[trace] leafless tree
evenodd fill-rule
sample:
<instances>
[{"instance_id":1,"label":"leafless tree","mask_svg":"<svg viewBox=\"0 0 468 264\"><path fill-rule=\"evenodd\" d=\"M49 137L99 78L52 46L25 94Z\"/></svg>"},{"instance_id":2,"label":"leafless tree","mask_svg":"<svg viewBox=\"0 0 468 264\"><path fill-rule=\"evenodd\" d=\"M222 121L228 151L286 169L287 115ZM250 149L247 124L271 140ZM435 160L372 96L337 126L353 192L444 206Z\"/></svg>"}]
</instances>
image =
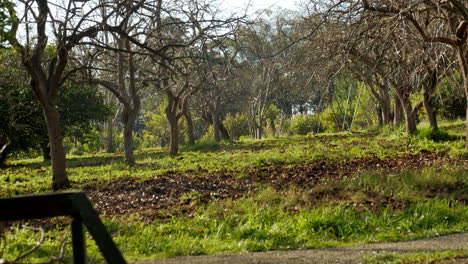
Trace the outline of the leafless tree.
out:
<instances>
[{"instance_id":1,"label":"leafless tree","mask_svg":"<svg viewBox=\"0 0 468 264\"><path fill-rule=\"evenodd\" d=\"M434 0L414 2L412 1L401 1L397 0L379 1L362 0L362 8L370 12L375 12L380 14L387 19L392 19L397 21L408 29L412 28L411 34L408 32L407 36L418 36L421 42L430 43L437 43L446 45L451 48L456 52L459 69L462 73L465 95L468 99L468 44L467 40L468 36L468 4L466 1L454 0L442 1L444 0ZM468 121L466 127L466 134L468 137ZM467 115L468 113L468 104L467 106Z\"/></svg>"},{"instance_id":2,"label":"leafless tree","mask_svg":"<svg viewBox=\"0 0 468 264\"><path fill-rule=\"evenodd\" d=\"M16 8L17 15L10 31L14 34L9 43L21 54L23 64L31 76L31 86L42 107L47 125L52 165L52 190L59 190L70 186L66 171L66 157L63 145L63 137L60 125L60 118L56 103L58 93L63 83L74 71L67 68L70 51L84 40L95 36L102 29L102 23L107 19L98 14L97 9L99 4L92 1L85 2L71 1L64 3L58 1L36 0L19 1Z\"/></svg>"}]
</instances>

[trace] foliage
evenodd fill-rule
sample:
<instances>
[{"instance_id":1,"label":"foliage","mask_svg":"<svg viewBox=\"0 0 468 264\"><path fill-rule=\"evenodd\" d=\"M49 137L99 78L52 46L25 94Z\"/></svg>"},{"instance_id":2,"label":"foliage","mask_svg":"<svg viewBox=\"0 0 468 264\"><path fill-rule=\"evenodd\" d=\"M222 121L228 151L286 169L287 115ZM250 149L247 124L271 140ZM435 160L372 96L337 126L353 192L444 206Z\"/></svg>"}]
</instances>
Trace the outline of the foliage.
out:
<instances>
[{"instance_id":1,"label":"foliage","mask_svg":"<svg viewBox=\"0 0 468 264\"><path fill-rule=\"evenodd\" d=\"M99 92L96 86L74 84L69 82L60 90L58 102L58 108L61 115L61 123L63 127L65 136L73 137L75 139L83 143L90 143L89 137L96 132L96 125L106 120L114 111L113 106L105 104L103 95Z\"/></svg>"},{"instance_id":2,"label":"foliage","mask_svg":"<svg viewBox=\"0 0 468 264\"><path fill-rule=\"evenodd\" d=\"M321 120L325 131L332 132L345 131L350 129L352 117L349 112L345 115L341 108L339 108L338 104L330 104L322 113L318 114L321 115Z\"/></svg>"},{"instance_id":3,"label":"foliage","mask_svg":"<svg viewBox=\"0 0 468 264\"><path fill-rule=\"evenodd\" d=\"M228 113L225 118L224 123L228 132L230 136L233 140L238 140L241 136L245 136L250 135L248 115L246 114L240 113L236 113L234 114Z\"/></svg>"},{"instance_id":4,"label":"foliage","mask_svg":"<svg viewBox=\"0 0 468 264\"><path fill-rule=\"evenodd\" d=\"M331 101L322 112L316 114L321 116L319 117L325 130L330 132L347 131L353 129L366 129L372 126L376 117L377 116L371 114L376 107L369 89L365 86L363 82L358 81L348 76L344 75L338 78L333 89L333 96Z\"/></svg>"},{"instance_id":5,"label":"foliage","mask_svg":"<svg viewBox=\"0 0 468 264\"><path fill-rule=\"evenodd\" d=\"M371 127L377 123L377 115L375 114L375 110L377 107L375 100L368 87L362 82L357 82L357 92L356 99L352 106L352 130L362 130L367 129Z\"/></svg>"},{"instance_id":6,"label":"foliage","mask_svg":"<svg viewBox=\"0 0 468 264\"><path fill-rule=\"evenodd\" d=\"M289 128L290 134L297 135L305 135L309 133L318 133L323 132L323 126L322 126L318 115L297 114L299 115L297 115L290 119L290 126Z\"/></svg>"},{"instance_id":7,"label":"foliage","mask_svg":"<svg viewBox=\"0 0 468 264\"><path fill-rule=\"evenodd\" d=\"M7 0L0 0L0 48L4 46L2 45L12 37L11 34L12 34L8 29L14 21L16 19L16 15L13 7L13 3Z\"/></svg>"},{"instance_id":8,"label":"foliage","mask_svg":"<svg viewBox=\"0 0 468 264\"><path fill-rule=\"evenodd\" d=\"M0 71L0 150L5 144L9 144L7 148L0 156L0 163L11 153L17 151L23 151L27 150L31 147L38 147L42 141L47 140L47 134L43 119L43 115L39 103L35 100L32 92L27 83L28 76L24 70L18 66L13 68L13 65L18 65L18 59L15 53L10 49L0 50L0 60L1 64Z\"/></svg>"},{"instance_id":9,"label":"foliage","mask_svg":"<svg viewBox=\"0 0 468 264\"><path fill-rule=\"evenodd\" d=\"M145 114L145 126L143 130L143 145L146 147L165 147L169 144L170 134L170 130L169 123L166 116L165 111L167 104L167 100L165 100L158 105L154 113L150 111ZM181 118L178 123L179 127L179 143L183 145L186 140L186 120L183 118Z\"/></svg>"},{"instance_id":10,"label":"foliage","mask_svg":"<svg viewBox=\"0 0 468 264\"><path fill-rule=\"evenodd\" d=\"M162 147L167 145L169 141L169 126L167 120L164 115L164 109L161 109L161 105L158 109L158 113L147 112L144 117L145 117L145 127L143 130L143 140L146 147L154 147L158 146Z\"/></svg>"},{"instance_id":11,"label":"foliage","mask_svg":"<svg viewBox=\"0 0 468 264\"><path fill-rule=\"evenodd\" d=\"M451 76L446 77L442 79L438 85L437 90L437 99L434 99L436 107L439 111L442 117L449 119L465 118L466 112L466 97L460 96L460 94L463 94L462 82L460 73L456 73Z\"/></svg>"},{"instance_id":12,"label":"foliage","mask_svg":"<svg viewBox=\"0 0 468 264\"><path fill-rule=\"evenodd\" d=\"M184 145L182 149L184 151L188 151L193 152L200 151L207 152L216 151L220 149L221 148L221 144L215 141L211 138L206 138L208 139L203 139L198 141L193 145Z\"/></svg>"},{"instance_id":13,"label":"foliage","mask_svg":"<svg viewBox=\"0 0 468 264\"><path fill-rule=\"evenodd\" d=\"M72 138L68 137L64 139L64 146L67 152L72 155L82 155L87 153L92 154L96 153L103 149L103 144L102 139L98 131L94 128L90 128L85 134L80 135L80 140L75 140L71 141Z\"/></svg>"},{"instance_id":14,"label":"foliage","mask_svg":"<svg viewBox=\"0 0 468 264\"><path fill-rule=\"evenodd\" d=\"M3 49L0 54L2 66L0 70L0 144L4 145L4 142L10 142L10 152L25 151L32 149L39 150L37 149L47 150L47 132L43 115L40 104L36 99L28 83L29 77L25 71L20 65L19 60L14 51L10 49ZM102 96L98 91L96 87L85 85L78 85L70 82L66 82L61 90L59 95L57 104L61 118L61 124L65 136L72 137L75 142L80 142L83 144L89 144L89 140L85 139L85 135L90 135L95 131L96 123L102 121L112 113L112 108L104 104L104 100Z\"/></svg>"},{"instance_id":15,"label":"foliage","mask_svg":"<svg viewBox=\"0 0 468 264\"><path fill-rule=\"evenodd\" d=\"M449 141L453 141L459 139L460 137L461 136L454 135L444 130L440 129L436 131L433 130L429 128L424 128L426 129L419 129L417 133L417 137L421 139L426 139L431 140L437 142Z\"/></svg>"},{"instance_id":16,"label":"foliage","mask_svg":"<svg viewBox=\"0 0 468 264\"><path fill-rule=\"evenodd\" d=\"M266 111L265 116L266 122L266 126L265 130L267 136L277 136L277 133L280 127L281 117L281 110L276 107L275 105L271 104Z\"/></svg>"}]
</instances>

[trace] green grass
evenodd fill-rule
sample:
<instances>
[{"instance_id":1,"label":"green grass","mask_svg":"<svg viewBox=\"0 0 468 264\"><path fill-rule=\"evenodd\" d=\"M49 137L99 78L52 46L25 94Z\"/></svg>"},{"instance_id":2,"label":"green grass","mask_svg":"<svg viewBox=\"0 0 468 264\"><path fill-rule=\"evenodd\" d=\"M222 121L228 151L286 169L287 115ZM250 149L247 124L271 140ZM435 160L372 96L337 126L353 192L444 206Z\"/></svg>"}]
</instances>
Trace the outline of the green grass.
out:
<instances>
[{"instance_id":1,"label":"green grass","mask_svg":"<svg viewBox=\"0 0 468 264\"><path fill-rule=\"evenodd\" d=\"M468 231L468 207L463 204L452 204L451 200L434 198L412 203L406 208L396 210L383 205L375 210L364 210L352 204L339 204L315 207L307 203L307 196L299 190L280 192L268 188L256 194L244 197L237 200L225 200L212 203L198 210L193 217L174 217L168 222L157 221L147 224L132 220L127 217L105 220L106 225L125 256L129 259L146 259L187 255L210 254L222 252L249 252L275 250L285 250L295 248L315 248L345 246L371 242L408 240L453 233ZM15 244L8 244L6 258L11 257L26 249L25 245L37 240L37 235L30 235L32 231L16 229L14 235ZM43 261L48 258L51 251L57 251L58 239L50 239L44 248L35 255L33 259ZM88 249L92 258L99 260L100 256L95 245L91 244ZM52 236L64 236L64 230L54 234L50 231Z\"/></svg>"},{"instance_id":2,"label":"green grass","mask_svg":"<svg viewBox=\"0 0 468 264\"><path fill-rule=\"evenodd\" d=\"M222 252L249 252L273 250L284 250L294 248L315 248L343 246L367 242L407 240L456 232L468 232L468 212L464 206L448 207L448 201L435 199L400 210L392 210L388 208L382 208L377 212L359 211L352 207L343 205L304 209L293 213L284 210L288 203L282 194L267 189L257 195L235 201L225 201L213 204L204 210L200 210L193 218L174 218L168 223L156 222L149 224L121 220L105 221L119 247L128 259L144 259L187 255L210 254ZM15 245L8 245L5 258L17 255L28 248L27 243L31 244L38 238L28 230L17 229L15 233ZM37 252L32 260L48 260L51 251L57 251L58 239L49 239L44 248ZM92 245L88 248L92 259L100 259L96 246Z\"/></svg>"},{"instance_id":3,"label":"green grass","mask_svg":"<svg viewBox=\"0 0 468 264\"><path fill-rule=\"evenodd\" d=\"M111 219L103 217L104 222L127 259L145 259L185 255L209 254L223 252L245 252L300 248L316 248L341 246L380 241L398 241L468 231L468 170L463 163L454 164L442 161L434 168L426 167L393 172L383 170L364 172L339 182L325 179L310 189L295 188L279 191L267 186L257 193L245 193L237 200L218 200L204 205L190 216L175 216L169 221L159 220L149 224L140 222L137 215L122 216ZM280 166L289 167L318 160L337 161L359 157L375 157L385 158L428 151L455 158L467 159L468 153L465 141L459 138L435 140L422 132L417 136L406 136L398 129L385 129L379 132L326 134L272 138L261 140L246 139L238 142L222 142L202 141L193 146L183 146L179 156L171 157L166 154L167 150L157 148L136 151L137 166L130 168L122 162L122 154L99 154L68 157L69 177L76 188L93 181L110 180L129 176L144 179L170 171L186 174L192 176L208 171L228 171L240 178L249 177L248 169L257 167ZM50 187L50 166L39 159L10 161L10 166L0 172L0 193L1 197L47 192ZM7 248L2 257L11 260L35 244L38 238L37 232L21 228L17 223L7 233ZM45 262L56 252L61 240L70 231L59 226L46 231L47 239L39 251L28 258L26 262ZM91 263L102 261L96 245L89 240L88 248ZM460 124L441 125L448 135L457 135ZM388 255L376 257L375 261L382 259L398 257ZM192 199L197 193L179 199Z\"/></svg>"},{"instance_id":4,"label":"green grass","mask_svg":"<svg viewBox=\"0 0 468 264\"><path fill-rule=\"evenodd\" d=\"M222 252L249 252L275 250L284 250L294 248L317 248L335 246L342 246L366 242L406 240L455 232L467 231L468 227L465 222L468 216L465 207L446 208L448 201L438 201L434 200L402 210L394 211L384 208L377 214L369 211L359 212L352 207L342 206L331 206L305 210L295 213L290 213L280 210L280 201L267 205L254 203L263 200L254 198L241 199L234 203L227 214L223 205L214 205L192 218L173 219L170 223L154 223L150 225L134 224L120 224L115 238L117 242L128 257L137 259L166 257L182 255L212 254Z\"/></svg>"},{"instance_id":5,"label":"green grass","mask_svg":"<svg viewBox=\"0 0 468 264\"><path fill-rule=\"evenodd\" d=\"M350 159L355 157L378 156L382 158L394 155L399 155L407 153L417 153L420 148L416 145L409 146L399 140L390 141L369 135L344 133L333 135L303 136L285 137L261 140L250 140L232 143L224 142L219 144L205 143L190 147L184 147L182 152L176 157L171 157L166 154L166 150L160 149L150 149L136 152L137 166L133 168L127 167L122 160L122 154L111 154L103 153L91 155L75 156L68 156L68 171L72 182L79 183L84 183L92 179L108 180L126 176L146 178L169 171L188 173L201 170L216 171L224 170L237 172L255 167L277 165L286 166L323 159L331 159L335 160ZM5 196L42 192L49 190L50 186L50 168L48 163L43 163L40 158L27 160L11 161L12 166L2 171L0 181L8 183L0 185L0 195ZM10 175L20 175L21 180L13 180L14 186L7 181L8 177L18 177Z\"/></svg>"}]
</instances>

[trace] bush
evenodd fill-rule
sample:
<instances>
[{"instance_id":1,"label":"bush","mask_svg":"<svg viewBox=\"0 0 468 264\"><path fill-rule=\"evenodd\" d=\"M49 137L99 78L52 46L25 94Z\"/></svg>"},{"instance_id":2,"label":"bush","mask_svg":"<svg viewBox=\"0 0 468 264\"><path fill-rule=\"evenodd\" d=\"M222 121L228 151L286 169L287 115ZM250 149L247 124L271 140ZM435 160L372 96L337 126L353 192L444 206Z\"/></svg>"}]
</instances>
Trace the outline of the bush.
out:
<instances>
[{"instance_id":1,"label":"bush","mask_svg":"<svg viewBox=\"0 0 468 264\"><path fill-rule=\"evenodd\" d=\"M169 126L166 117L161 113L153 113L149 112L145 114L145 127L143 131L143 140L146 147L154 147L158 146L162 147L166 145L169 141Z\"/></svg>"},{"instance_id":2,"label":"bush","mask_svg":"<svg viewBox=\"0 0 468 264\"><path fill-rule=\"evenodd\" d=\"M423 129L419 129L417 135L418 139L426 139L431 140L436 142L451 141L458 140L459 138L458 136L450 134L450 133L444 130L440 130L435 131L430 128L425 128Z\"/></svg>"},{"instance_id":3,"label":"bush","mask_svg":"<svg viewBox=\"0 0 468 264\"><path fill-rule=\"evenodd\" d=\"M206 138L208 139L203 139L198 141L193 145L184 145L182 148L183 151L195 151L208 152L220 150L221 144L215 141L211 138Z\"/></svg>"},{"instance_id":4,"label":"bush","mask_svg":"<svg viewBox=\"0 0 468 264\"><path fill-rule=\"evenodd\" d=\"M280 128L281 120L281 110L276 107L276 106L272 104L268 108L265 115L266 119L266 121L265 132L266 136L277 136L278 133Z\"/></svg>"},{"instance_id":5,"label":"bush","mask_svg":"<svg viewBox=\"0 0 468 264\"><path fill-rule=\"evenodd\" d=\"M149 112L145 114L145 127L143 130L143 147L163 147L169 144L170 138L170 127L166 115L164 111L165 107L165 103L158 105L156 113ZM178 122L179 132L179 144L184 144L186 140L187 129L186 120L183 116Z\"/></svg>"},{"instance_id":6,"label":"bush","mask_svg":"<svg viewBox=\"0 0 468 264\"><path fill-rule=\"evenodd\" d=\"M344 112L338 111L337 110L333 105L330 105L321 113L322 117L322 123L324 127L324 129L328 132L336 132L349 130L350 128L352 117L349 112L346 116L345 116ZM343 123L344 121L344 125L343 127Z\"/></svg>"},{"instance_id":7,"label":"bush","mask_svg":"<svg viewBox=\"0 0 468 264\"><path fill-rule=\"evenodd\" d=\"M224 121L224 125L225 125L232 140L237 140L242 136L246 136L250 135L248 118L247 114L237 113L234 115L228 113Z\"/></svg>"},{"instance_id":8,"label":"bush","mask_svg":"<svg viewBox=\"0 0 468 264\"><path fill-rule=\"evenodd\" d=\"M289 130L291 134L302 135L304 135L310 133L314 133L323 132L323 128L317 115L309 115L299 114L291 119L290 121L290 125Z\"/></svg>"}]
</instances>

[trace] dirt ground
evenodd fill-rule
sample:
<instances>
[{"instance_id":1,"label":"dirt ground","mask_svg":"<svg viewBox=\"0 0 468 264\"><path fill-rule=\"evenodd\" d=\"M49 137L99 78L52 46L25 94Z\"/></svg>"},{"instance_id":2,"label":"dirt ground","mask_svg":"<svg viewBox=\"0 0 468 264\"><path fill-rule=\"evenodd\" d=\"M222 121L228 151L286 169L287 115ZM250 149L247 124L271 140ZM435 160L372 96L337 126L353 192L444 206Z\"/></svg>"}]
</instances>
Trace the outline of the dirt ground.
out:
<instances>
[{"instance_id":1,"label":"dirt ground","mask_svg":"<svg viewBox=\"0 0 468 264\"><path fill-rule=\"evenodd\" d=\"M468 233L456 234L425 239L404 242L386 243L374 243L342 248L332 248L305 250L277 251L253 253L225 254L220 254L201 256L197 256L179 257L149 261L144 261L132 262L135 264L174 264L178 263L195 264L294 264L307 263L348 264L355 264L362 263L362 258L365 256L382 253L405 253L441 250L459 250L468 248ZM461 263L468 263L468 258L457 258L434 262L432 264Z\"/></svg>"}]
</instances>

